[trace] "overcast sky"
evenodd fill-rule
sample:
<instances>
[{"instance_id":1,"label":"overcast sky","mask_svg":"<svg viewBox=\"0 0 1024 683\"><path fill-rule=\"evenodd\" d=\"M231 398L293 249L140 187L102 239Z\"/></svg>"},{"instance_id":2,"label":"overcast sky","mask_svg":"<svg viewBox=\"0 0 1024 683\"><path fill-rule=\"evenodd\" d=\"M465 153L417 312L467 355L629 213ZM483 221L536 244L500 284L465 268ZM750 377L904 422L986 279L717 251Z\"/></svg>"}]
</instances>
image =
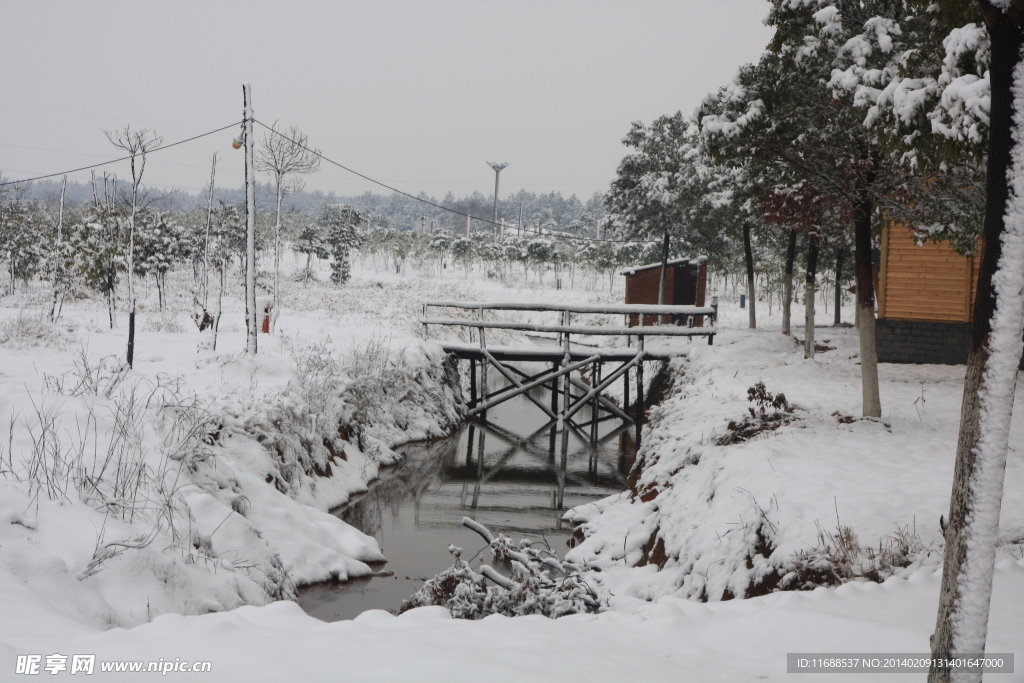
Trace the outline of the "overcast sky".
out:
<instances>
[{"instance_id":1,"label":"overcast sky","mask_svg":"<svg viewBox=\"0 0 1024 683\"><path fill-rule=\"evenodd\" d=\"M762 23L769 7L765 0L473 1L246 1L104 2L31 0L5 3L0 18L0 49L4 66L0 96L0 174L15 179L55 172L118 157L102 132L128 125L155 129L169 143L241 120L243 82L252 83L255 119L299 126L329 158L409 192L437 195L493 191L493 174L485 161L510 162L501 176L501 195L521 189L587 196L606 189L625 150L620 141L634 120L648 121L680 109L689 114L706 93L726 83L740 64L756 60L771 34ZM210 154L220 151L217 185L238 187L243 183L243 152L231 150L231 130L151 156L143 183L197 192L208 182ZM386 191L326 163L306 186L344 194ZM127 163L106 167L127 177ZM88 171L71 176L87 181Z\"/></svg>"}]
</instances>

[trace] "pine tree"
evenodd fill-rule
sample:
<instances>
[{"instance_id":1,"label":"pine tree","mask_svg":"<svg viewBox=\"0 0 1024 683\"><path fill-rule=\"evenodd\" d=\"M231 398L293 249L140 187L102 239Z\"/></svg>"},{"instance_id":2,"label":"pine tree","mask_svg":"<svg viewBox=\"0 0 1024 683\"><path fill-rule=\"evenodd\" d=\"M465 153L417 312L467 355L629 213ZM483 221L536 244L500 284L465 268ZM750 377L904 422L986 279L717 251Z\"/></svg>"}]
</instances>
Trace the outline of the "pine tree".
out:
<instances>
[{"instance_id":1,"label":"pine tree","mask_svg":"<svg viewBox=\"0 0 1024 683\"><path fill-rule=\"evenodd\" d=\"M323 228L326 242L329 246L332 263L331 281L342 286L351 278L350 251L359 247L360 241L359 227L365 223L362 213L347 205L339 206L324 206L319 222Z\"/></svg>"}]
</instances>

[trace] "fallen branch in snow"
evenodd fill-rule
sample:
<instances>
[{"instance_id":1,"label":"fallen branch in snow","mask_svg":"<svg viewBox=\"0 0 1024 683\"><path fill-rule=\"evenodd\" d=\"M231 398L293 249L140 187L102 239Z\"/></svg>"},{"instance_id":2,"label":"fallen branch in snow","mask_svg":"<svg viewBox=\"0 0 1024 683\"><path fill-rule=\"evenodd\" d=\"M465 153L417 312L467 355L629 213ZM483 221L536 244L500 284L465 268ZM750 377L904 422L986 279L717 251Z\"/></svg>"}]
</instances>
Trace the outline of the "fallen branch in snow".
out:
<instances>
[{"instance_id":1,"label":"fallen branch in snow","mask_svg":"<svg viewBox=\"0 0 1024 683\"><path fill-rule=\"evenodd\" d=\"M505 576L489 565L482 565L479 572L474 571L468 562L461 559L461 548L449 546L449 550L456 558L455 565L426 582L422 588L402 603L399 613L421 606L438 605L446 607L455 618L478 619L491 614L511 616L538 614L554 618L577 613L595 613L603 609L596 594L580 577L581 566L558 559L548 547L535 548L533 543L523 540L517 545L505 534L494 535L486 527L468 518L463 518L463 525L477 532L488 544L496 561L502 562L510 576Z\"/></svg>"}]
</instances>

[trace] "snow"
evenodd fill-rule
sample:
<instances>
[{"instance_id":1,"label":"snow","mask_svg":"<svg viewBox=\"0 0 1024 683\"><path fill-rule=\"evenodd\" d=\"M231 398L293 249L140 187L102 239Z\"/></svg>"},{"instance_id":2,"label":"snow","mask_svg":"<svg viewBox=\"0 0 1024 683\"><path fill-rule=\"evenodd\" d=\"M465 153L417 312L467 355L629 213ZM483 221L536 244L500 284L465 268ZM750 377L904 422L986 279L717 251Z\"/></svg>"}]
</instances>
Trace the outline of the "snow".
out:
<instances>
[{"instance_id":1,"label":"snow","mask_svg":"<svg viewBox=\"0 0 1024 683\"><path fill-rule=\"evenodd\" d=\"M422 300L516 300L598 305L621 300L621 293L525 286L453 275L375 273L356 267L347 287L287 284L276 335L261 335L259 356L247 359L240 285L228 291L218 353L202 347L186 319L178 332L138 332L136 370L117 390L71 393L81 348L92 361L123 353L124 331L107 329L104 302L66 305L63 331L29 344L25 334L0 342L0 425L14 424L13 440L0 447L0 681L10 678L18 654L93 653L100 660L210 660L214 680L259 682L293 679L562 681L778 680L786 677L786 652L927 652L940 581L935 553L921 552L882 583L856 580L835 588L722 601L794 554L815 547L818 526L831 530L836 513L869 546L914 522L925 549L939 544L938 517L947 507L963 369L938 366L881 366L884 420L841 422L830 413L857 415L860 397L855 330L826 329L815 335L836 348L805 362L793 341L779 335L777 319L752 332L733 298L720 292L720 333L713 345L666 340L689 353L673 362L677 384L653 417L643 448L656 459L639 484L660 492L646 503L618 495L572 512L591 533L572 553L599 568L592 585L610 602L607 612L559 619L490 617L476 622L453 620L439 608L420 608L398 617L372 610L351 621L326 624L304 614L288 597L295 584L363 575L381 555L377 543L326 512L365 486L403 440L440 435L458 400L438 374L439 346L419 338ZM154 517L103 513L102 498L54 495L27 483L20 456L32 451L28 431L52 408L65 449L79 443L78 425L99 423L98 453L105 454L121 391L159 382L172 397L193 397L217 418L222 432L212 447L166 437L180 415L145 411L130 433L147 466L183 488L172 512L177 538L165 525L147 547L120 552L108 544L152 532ZM1024 499L1005 501L987 651L1020 651L1024 643L1024 562L1019 557L1024 528ZM726 423L746 415L746 389L758 379L796 404L797 421L742 444L714 446ZM362 434L362 446L337 442L346 459L300 445L368 406L323 398L357 390L384 405ZM664 566L624 567L642 557L656 525L674 559ZM384 392L388 382L356 381L376 373L430 389L407 400ZM765 516L775 525L773 554L746 562ZM1007 487L1024 485L1024 465L1014 456L1007 465ZM550 312L501 312L494 317L547 323ZM141 327L159 316L139 286ZM330 461L332 476L309 475L305 467ZM1011 447L1024 435L1024 420L1012 423ZM496 329L492 344L523 341ZM8 302L0 317L30 316ZM293 257L283 268L304 266L305 256ZM581 323L600 324L595 314L581 314ZM881 675L871 680L908 680L905 675ZM178 292L169 305L191 306ZM851 680L846 676L818 675L815 680ZM98 681L125 676L96 671ZM703 586L710 601L696 601Z\"/></svg>"},{"instance_id":2,"label":"snow","mask_svg":"<svg viewBox=\"0 0 1024 683\"><path fill-rule=\"evenodd\" d=\"M96 653L98 660L183 660L212 662L211 680L257 682L296 679L314 681L344 677L366 682L408 680L426 683L472 680L518 683L525 681L657 681L706 680L727 681L786 680L786 652L923 652L933 623L939 579L933 571L921 570L905 579L892 579L882 584L849 584L834 590L777 594L753 600L702 604L667 596L652 604L628 598L616 599L610 612L551 620L540 617L493 617L471 622L450 619L441 608L419 608L396 618L383 611L367 611L355 620L325 624L305 615L293 602L283 602L199 616L166 615L131 630L89 628L57 615L1 578L0 587L6 597L4 617L0 617L0 661L11 667L17 653ZM992 624L991 652L1019 651L1024 618L1017 607L1024 569L1019 563L1003 562L997 569ZM906 674L872 674L872 682L918 680ZM814 681L851 681L849 674L816 675ZM97 671L92 680L122 680L125 675ZM170 673L168 680L187 679L192 674ZM17 616L26 627L19 629L11 616Z\"/></svg>"}]
</instances>

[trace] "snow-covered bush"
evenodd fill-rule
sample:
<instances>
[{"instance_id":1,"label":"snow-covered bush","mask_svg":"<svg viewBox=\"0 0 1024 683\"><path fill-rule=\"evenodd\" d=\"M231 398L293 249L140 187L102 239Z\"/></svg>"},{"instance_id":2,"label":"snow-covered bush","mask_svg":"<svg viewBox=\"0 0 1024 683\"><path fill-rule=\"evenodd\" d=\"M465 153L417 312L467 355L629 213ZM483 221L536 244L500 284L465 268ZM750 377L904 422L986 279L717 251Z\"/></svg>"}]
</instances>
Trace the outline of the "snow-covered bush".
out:
<instances>
[{"instance_id":1,"label":"snow-covered bush","mask_svg":"<svg viewBox=\"0 0 1024 683\"><path fill-rule=\"evenodd\" d=\"M904 569L930 556L933 561L939 558L939 550L934 547L926 547L915 528L908 526L898 527L894 533L879 541L877 547L861 545L855 532L849 526L838 524L835 533L818 528L818 544L811 549L798 551L790 560L791 571L782 576L779 585L785 589L812 589L819 585L836 586L849 581L860 579L880 582Z\"/></svg>"},{"instance_id":2,"label":"snow-covered bush","mask_svg":"<svg viewBox=\"0 0 1024 683\"><path fill-rule=\"evenodd\" d=\"M488 544L495 562L501 562L509 575L503 575L491 566L482 564L478 573L469 562L461 559L462 549L449 545L449 550L455 557L455 565L426 582L422 588L401 604L400 612L428 605L445 606L455 618L479 619L492 614L511 616L538 614L553 618L579 613L596 613L603 608L596 594L580 576L581 566L560 560L548 546L541 547L524 539L517 545L505 534L493 535L486 527L468 518L463 518L463 525L478 533Z\"/></svg>"},{"instance_id":3,"label":"snow-covered bush","mask_svg":"<svg viewBox=\"0 0 1024 683\"><path fill-rule=\"evenodd\" d=\"M0 324L0 345L17 348L24 348L42 346L64 347L70 340L71 336L66 328L50 322L47 318L40 315L28 314L21 312L17 316L5 319Z\"/></svg>"},{"instance_id":4,"label":"snow-covered bush","mask_svg":"<svg viewBox=\"0 0 1024 683\"><path fill-rule=\"evenodd\" d=\"M717 445L722 446L746 441L761 433L774 430L795 420L793 413L794 407L790 405L783 393L772 394L761 381L748 389L748 401L757 406L748 408L749 416L739 421L730 421L727 426L728 432L717 440Z\"/></svg>"},{"instance_id":5,"label":"snow-covered bush","mask_svg":"<svg viewBox=\"0 0 1024 683\"><path fill-rule=\"evenodd\" d=\"M144 331L149 332L163 332L180 334L185 332L186 328L178 320L176 312L170 310L162 309L156 314L147 315L144 327Z\"/></svg>"}]
</instances>

